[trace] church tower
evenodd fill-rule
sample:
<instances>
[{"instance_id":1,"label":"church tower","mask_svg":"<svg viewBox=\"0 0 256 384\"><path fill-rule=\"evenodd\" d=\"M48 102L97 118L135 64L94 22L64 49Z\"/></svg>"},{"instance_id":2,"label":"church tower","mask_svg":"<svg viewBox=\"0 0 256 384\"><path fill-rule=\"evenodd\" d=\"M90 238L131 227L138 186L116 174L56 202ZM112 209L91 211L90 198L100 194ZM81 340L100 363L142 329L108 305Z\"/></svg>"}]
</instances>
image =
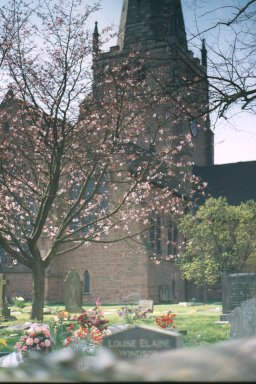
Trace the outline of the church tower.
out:
<instances>
[{"instance_id":1,"label":"church tower","mask_svg":"<svg viewBox=\"0 0 256 384\"><path fill-rule=\"evenodd\" d=\"M154 49L157 43L162 43L170 44L174 43L178 44L179 48L183 50L187 50L187 43L184 23L180 0L124 0L122 10L119 28L118 44L121 50L126 49L131 49L138 45L142 45L148 49Z\"/></svg>"},{"instance_id":2,"label":"church tower","mask_svg":"<svg viewBox=\"0 0 256 384\"><path fill-rule=\"evenodd\" d=\"M210 128L208 108L207 53L204 40L202 44L201 59L194 57L192 52L188 48L181 2L180 0L123 0L117 43L117 46L111 47L109 52L101 53L98 48L98 39L95 39L98 29L94 33L94 59L94 79L97 84L97 73L104 71L107 65L113 65L131 51L136 50L143 58L147 57L143 71L143 75L150 84L150 74L156 77L160 70L162 74L162 87L165 94L169 94L172 101L172 107L167 106L163 123L163 128L166 132L166 139L156 144L156 148L160 152L171 147L176 144L167 139L170 135L179 136L181 141L187 134L191 134L191 142L183 156L196 165L212 165L214 160L213 147L213 133Z\"/></svg>"}]
</instances>

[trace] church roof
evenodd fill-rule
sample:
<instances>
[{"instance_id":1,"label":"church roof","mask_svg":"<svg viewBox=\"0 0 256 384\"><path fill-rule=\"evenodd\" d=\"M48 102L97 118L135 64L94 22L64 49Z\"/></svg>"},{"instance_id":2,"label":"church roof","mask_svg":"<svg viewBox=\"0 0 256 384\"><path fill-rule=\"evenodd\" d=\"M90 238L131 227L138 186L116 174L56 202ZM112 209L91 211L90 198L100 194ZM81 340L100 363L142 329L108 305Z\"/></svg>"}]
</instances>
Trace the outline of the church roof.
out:
<instances>
[{"instance_id":1,"label":"church roof","mask_svg":"<svg viewBox=\"0 0 256 384\"><path fill-rule=\"evenodd\" d=\"M256 199L256 161L251 161L247 162L241 162L207 166L194 166L194 174L202 179L203 182L207 182L206 194L199 199L200 203L204 203L205 197L209 196L216 198L221 197L226 197L228 202L233 205L238 205L251 199Z\"/></svg>"}]
</instances>

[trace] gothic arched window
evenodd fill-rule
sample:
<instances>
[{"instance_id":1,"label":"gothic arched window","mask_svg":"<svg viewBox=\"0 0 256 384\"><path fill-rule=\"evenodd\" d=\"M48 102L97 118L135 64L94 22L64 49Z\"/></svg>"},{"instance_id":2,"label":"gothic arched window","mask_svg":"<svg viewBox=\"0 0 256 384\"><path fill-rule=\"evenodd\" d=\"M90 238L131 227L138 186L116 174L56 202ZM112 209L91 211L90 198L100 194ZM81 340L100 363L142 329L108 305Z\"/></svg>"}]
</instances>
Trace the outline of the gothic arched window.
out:
<instances>
[{"instance_id":1,"label":"gothic arched window","mask_svg":"<svg viewBox=\"0 0 256 384\"><path fill-rule=\"evenodd\" d=\"M87 269L84 274L84 293L90 293L90 275Z\"/></svg>"},{"instance_id":2,"label":"gothic arched window","mask_svg":"<svg viewBox=\"0 0 256 384\"><path fill-rule=\"evenodd\" d=\"M178 235L178 231L177 224L174 220L170 219L168 224L167 233L167 251L169 256L176 256L177 254L177 249Z\"/></svg>"},{"instance_id":3,"label":"gothic arched window","mask_svg":"<svg viewBox=\"0 0 256 384\"><path fill-rule=\"evenodd\" d=\"M151 253L155 256L161 256L162 252L161 230L161 220L160 213L156 215L152 216L150 220L150 230L149 235L150 249Z\"/></svg>"}]
</instances>

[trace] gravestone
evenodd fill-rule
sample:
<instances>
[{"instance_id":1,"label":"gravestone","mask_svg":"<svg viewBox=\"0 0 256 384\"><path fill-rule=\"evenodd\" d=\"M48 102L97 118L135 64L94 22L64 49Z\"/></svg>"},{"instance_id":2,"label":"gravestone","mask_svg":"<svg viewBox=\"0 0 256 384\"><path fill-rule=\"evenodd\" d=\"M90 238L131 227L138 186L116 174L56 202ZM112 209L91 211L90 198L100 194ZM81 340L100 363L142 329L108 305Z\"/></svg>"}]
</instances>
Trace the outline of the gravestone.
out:
<instances>
[{"instance_id":1,"label":"gravestone","mask_svg":"<svg viewBox=\"0 0 256 384\"><path fill-rule=\"evenodd\" d=\"M69 271L64 281L64 296L65 310L70 313L81 313L82 309L82 283L79 274L75 271L74 267L71 271Z\"/></svg>"},{"instance_id":2,"label":"gravestone","mask_svg":"<svg viewBox=\"0 0 256 384\"><path fill-rule=\"evenodd\" d=\"M230 274L226 271L222 271L222 314L228 314L243 302L252 298L256 297L256 273L234 273Z\"/></svg>"},{"instance_id":3,"label":"gravestone","mask_svg":"<svg viewBox=\"0 0 256 384\"><path fill-rule=\"evenodd\" d=\"M153 300L139 300L138 305L139 306L144 310L148 309L150 310L148 311L153 313L154 309L153 304Z\"/></svg>"},{"instance_id":4,"label":"gravestone","mask_svg":"<svg viewBox=\"0 0 256 384\"><path fill-rule=\"evenodd\" d=\"M170 331L143 326L137 326L118 332L104 338L103 345L109 349L120 358L128 360L139 358L146 358L153 354L157 354L163 351L179 348L183 347L183 339L181 335L174 331Z\"/></svg>"},{"instance_id":5,"label":"gravestone","mask_svg":"<svg viewBox=\"0 0 256 384\"><path fill-rule=\"evenodd\" d=\"M2 316L6 319L10 317L10 311L6 303L5 296L6 284L7 286L8 282L6 279L6 278L5 274L0 273L0 316Z\"/></svg>"},{"instance_id":6,"label":"gravestone","mask_svg":"<svg viewBox=\"0 0 256 384\"><path fill-rule=\"evenodd\" d=\"M237 307L230 313L229 313L228 317L230 324L230 336L232 339L235 338L249 337L256 336L256 298L252 298L241 303L241 305Z\"/></svg>"}]
</instances>

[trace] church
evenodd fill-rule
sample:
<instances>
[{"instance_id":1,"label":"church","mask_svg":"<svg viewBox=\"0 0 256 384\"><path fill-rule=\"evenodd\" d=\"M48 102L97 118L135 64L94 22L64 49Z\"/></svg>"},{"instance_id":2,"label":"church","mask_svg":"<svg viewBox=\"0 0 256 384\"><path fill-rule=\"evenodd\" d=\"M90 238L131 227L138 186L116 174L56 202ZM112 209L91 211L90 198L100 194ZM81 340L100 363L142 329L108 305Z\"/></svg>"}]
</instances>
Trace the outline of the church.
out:
<instances>
[{"instance_id":1,"label":"church","mask_svg":"<svg viewBox=\"0 0 256 384\"><path fill-rule=\"evenodd\" d=\"M117 66L133 51L138 51L143 63L136 73L139 82L143 80L149 87L161 67L163 92L168 93L170 89L177 105L166 105L158 110L157 114L164 122L163 126L165 131L161 140L155 140L153 149L145 136L136 142L136 150L141 151L147 156L161 157L174 144L168 137L190 137L190 144L183 151L182 155L192 167L192 172L204 181L208 182L208 193L214 197L227 196L230 202L238 203L252 197L256 187L252 185L254 178L250 177L255 171L256 164L252 162L243 164L214 165L214 136L211 130L208 109L209 99L207 77L207 53L204 40L202 41L201 58L195 57L188 47L182 10L181 0L123 0L117 44L107 52L101 52L99 45L99 36L97 22L93 34L93 67L94 77L93 92L103 93L100 80L109 67ZM175 303L195 298L195 292L190 284L184 281L178 268L169 256L176 256L179 239L176 223L172 223L159 216L163 232L159 233L160 226L150 230L148 234L148 242L139 244L135 247L128 241L117 241L106 247L102 244L93 244L81 247L69 254L64 255L51 263L46 272L46 283L45 302L50 303L63 302L63 294L64 280L69 270L73 268L78 272L83 283L83 304L94 304L99 297L103 304L137 303L139 300L150 299L157 303ZM8 299L18 295L31 300L32 278L30 270L21 264L10 264L5 253L1 251L1 263L3 272L7 275L9 283L7 291ZM1 109L8 108L15 102L11 94L2 101ZM155 181L155 187L161 189L168 181L166 176L165 180ZM244 190L237 185L240 175L245 175ZM134 61L130 60L122 70L127 71L134 65ZM131 173L136 173L139 164L135 162L131 166ZM180 160L180 153L176 158L177 164ZM45 248L42 240L41 249ZM83 105L81 105L81 115L83 112ZM150 116L150 124L154 116Z\"/></svg>"}]
</instances>

